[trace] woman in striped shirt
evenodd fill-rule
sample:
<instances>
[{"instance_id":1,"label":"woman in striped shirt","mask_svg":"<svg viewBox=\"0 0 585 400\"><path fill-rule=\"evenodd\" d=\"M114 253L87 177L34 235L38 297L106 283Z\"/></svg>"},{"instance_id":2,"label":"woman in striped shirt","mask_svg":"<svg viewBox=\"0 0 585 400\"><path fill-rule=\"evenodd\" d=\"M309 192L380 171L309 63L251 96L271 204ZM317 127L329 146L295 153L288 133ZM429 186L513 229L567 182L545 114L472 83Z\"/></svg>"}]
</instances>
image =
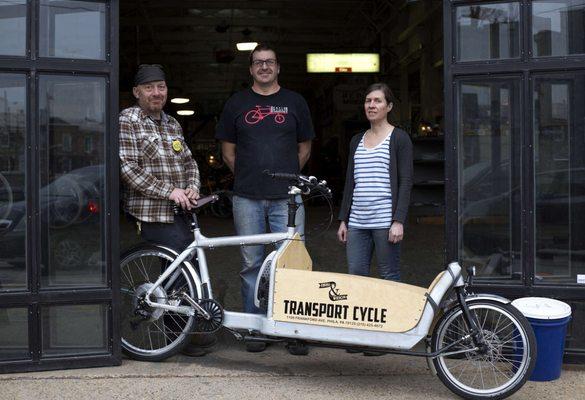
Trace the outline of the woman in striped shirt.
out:
<instances>
[{"instance_id":1,"label":"woman in striped shirt","mask_svg":"<svg viewBox=\"0 0 585 400\"><path fill-rule=\"evenodd\" d=\"M412 142L406 132L389 124L387 117L393 106L392 99L392 92L386 84L376 83L367 88L364 109L366 116L370 123L370 129L353 137L350 144L350 152L344 193L339 218L341 222L338 231L338 239L346 245L349 273L358 275L369 276L372 254L375 249L379 274L383 279L400 281L400 243L403 237L412 184Z\"/></svg>"}]
</instances>

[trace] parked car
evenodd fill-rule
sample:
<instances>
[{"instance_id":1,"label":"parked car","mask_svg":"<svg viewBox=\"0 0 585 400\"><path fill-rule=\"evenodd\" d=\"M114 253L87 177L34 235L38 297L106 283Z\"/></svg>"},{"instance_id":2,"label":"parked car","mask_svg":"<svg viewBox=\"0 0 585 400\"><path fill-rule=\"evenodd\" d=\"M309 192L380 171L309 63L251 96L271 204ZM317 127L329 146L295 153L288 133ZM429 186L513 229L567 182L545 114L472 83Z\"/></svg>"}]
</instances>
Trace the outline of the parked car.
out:
<instances>
[{"instance_id":1,"label":"parked car","mask_svg":"<svg viewBox=\"0 0 585 400\"><path fill-rule=\"evenodd\" d=\"M103 165L96 165L77 169L59 176L41 189L39 198L40 208L39 214L43 231L47 228L57 230L80 224L96 222L100 215L100 209L103 202L104 169ZM0 243L2 250L0 257L3 265L25 266L25 258L26 216L27 199L15 202L4 201L0 205L0 225ZM71 247L72 241L67 247L71 254L75 254ZM56 247L55 254L64 253ZM60 240L61 247L64 240ZM77 252L81 251L78 247Z\"/></svg>"}]
</instances>

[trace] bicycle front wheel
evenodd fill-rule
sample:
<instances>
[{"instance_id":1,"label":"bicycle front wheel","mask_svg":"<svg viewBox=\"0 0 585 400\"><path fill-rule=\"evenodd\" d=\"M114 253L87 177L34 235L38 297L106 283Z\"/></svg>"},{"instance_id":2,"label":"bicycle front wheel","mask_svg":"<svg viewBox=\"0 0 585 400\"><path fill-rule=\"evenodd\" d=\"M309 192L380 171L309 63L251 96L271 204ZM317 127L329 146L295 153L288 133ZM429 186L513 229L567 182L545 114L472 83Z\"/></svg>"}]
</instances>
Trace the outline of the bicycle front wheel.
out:
<instances>
[{"instance_id":1,"label":"bicycle front wheel","mask_svg":"<svg viewBox=\"0 0 585 400\"><path fill-rule=\"evenodd\" d=\"M155 246L141 246L122 255L120 264L121 298L121 326L122 348L126 355L134 359L148 361L158 361L163 360L179 352L186 344L195 322L195 317L182 314L154 307L149 307L144 301L145 295L164 270L172 263L176 256L165 249ZM160 286L155 289L151 299L158 303L176 306L189 306L183 298L183 294L188 294L191 298L196 300L200 298L200 290L195 284L187 268L183 265Z\"/></svg>"},{"instance_id":2,"label":"bicycle front wheel","mask_svg":"<svg viewBox=\"0 0 585 400\"><path fill-rule=\"evenodd\" d=\"M474 345L471 339L462 341L449 348L445 355L438 356L433 361L438 376L445 385L456 394L468 399L501 399L509 396L521 388L532 372L536 358L536 340L530 324L518 310L509 304L504 304L494 301L486 300L469 303L470 314L476 318L485 347L474 351ZM456 307L440 318L432 338L432 352L436 351L459 341L470 333L463 317L463 312L460 307ZM460 353L448 355L456 352Z\"/></svg>"}]
</instances>

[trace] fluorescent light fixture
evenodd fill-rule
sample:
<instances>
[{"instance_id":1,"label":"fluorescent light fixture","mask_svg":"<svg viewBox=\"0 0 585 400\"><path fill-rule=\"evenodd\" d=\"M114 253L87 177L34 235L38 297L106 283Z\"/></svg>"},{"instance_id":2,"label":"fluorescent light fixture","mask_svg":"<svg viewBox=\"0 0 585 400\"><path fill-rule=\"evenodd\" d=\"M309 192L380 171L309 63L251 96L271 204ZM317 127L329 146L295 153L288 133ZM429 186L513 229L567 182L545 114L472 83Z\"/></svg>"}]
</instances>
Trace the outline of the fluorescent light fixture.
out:
<instances>
[{"instance_id":1,"label":"fluorescent light fixture","mask_svg":"<svg viewBox=\"0 0 585 400\"><path fill-rule=\"evenodd\" d=\"M309 53L306 58L307 62L307 72L312 73L376 73L380 71L380 58L378 53Z\"/></svg>"},{"instance_id":2,"label":"fluorescent light fixture","mask_svg":"<svg viewBox=\"0 0 585 400\"><path fill-rule=\"evenodd\" d=\"M177 113L178 115L185 116L190 116L194 114L196 112L193 110L178 110Z\"/></svg>"},{"instance_id":3,"label":"fluorescent light fixture","mask_svg":"<svg viewBox=\"0 0 585 400\"><path fill-rule=\"evenodd\" d=\"M171 99L171 103L178 104L184 104L189 102L191 100L188 98L184 98L176 97Z\"/></svg>"},{"instance_id":4,"label":"fluorescent light fixture","mask_svg":"<svg viewBox=\"0 0 585 400\"><path fill-rule=\"evenodd\" d=\"M237 43L236 46L238 51L250 51L254 49L258 44L257 42L239 42L241 43Z\"/></svg>"}]
</instances>

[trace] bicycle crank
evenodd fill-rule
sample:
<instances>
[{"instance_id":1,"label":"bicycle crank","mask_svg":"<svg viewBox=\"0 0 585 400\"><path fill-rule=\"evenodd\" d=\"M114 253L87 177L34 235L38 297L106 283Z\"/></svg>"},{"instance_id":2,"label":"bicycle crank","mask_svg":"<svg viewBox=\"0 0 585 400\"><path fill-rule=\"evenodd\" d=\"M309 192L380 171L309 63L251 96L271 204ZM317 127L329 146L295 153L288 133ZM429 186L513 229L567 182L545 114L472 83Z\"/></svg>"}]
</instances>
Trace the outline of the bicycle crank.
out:
<instances>
[{"instance_id":1,"label":"bicycle crank","mask_svg":"<svg viewBox=\"0 0 585 400\"><path fill-rule=\"evenodd\" d=\"M222 307L219 303L214 300L210 299L204 299L199 301L199 305L204 309L209 316L209 318L204 317L198 314L196 317L195 331L198 332L213 333L219 330L222 326L224 313Z\"/></svg>"},{"instance_id":2,"label":"bicycle crank","mask_svg":"<svg viewBox=\"0 0 585 400\"><path fill-rule=\"evenodd\" d=\"M183 297L196 311L195 319L195 326L193 330L196 333L213 333L217 331L222 327L223 317L224 315L222 306L216 301L212 299L202 299L198 301L191 299L188 295L184 294Z\"/></svg>"}]
</instances>

